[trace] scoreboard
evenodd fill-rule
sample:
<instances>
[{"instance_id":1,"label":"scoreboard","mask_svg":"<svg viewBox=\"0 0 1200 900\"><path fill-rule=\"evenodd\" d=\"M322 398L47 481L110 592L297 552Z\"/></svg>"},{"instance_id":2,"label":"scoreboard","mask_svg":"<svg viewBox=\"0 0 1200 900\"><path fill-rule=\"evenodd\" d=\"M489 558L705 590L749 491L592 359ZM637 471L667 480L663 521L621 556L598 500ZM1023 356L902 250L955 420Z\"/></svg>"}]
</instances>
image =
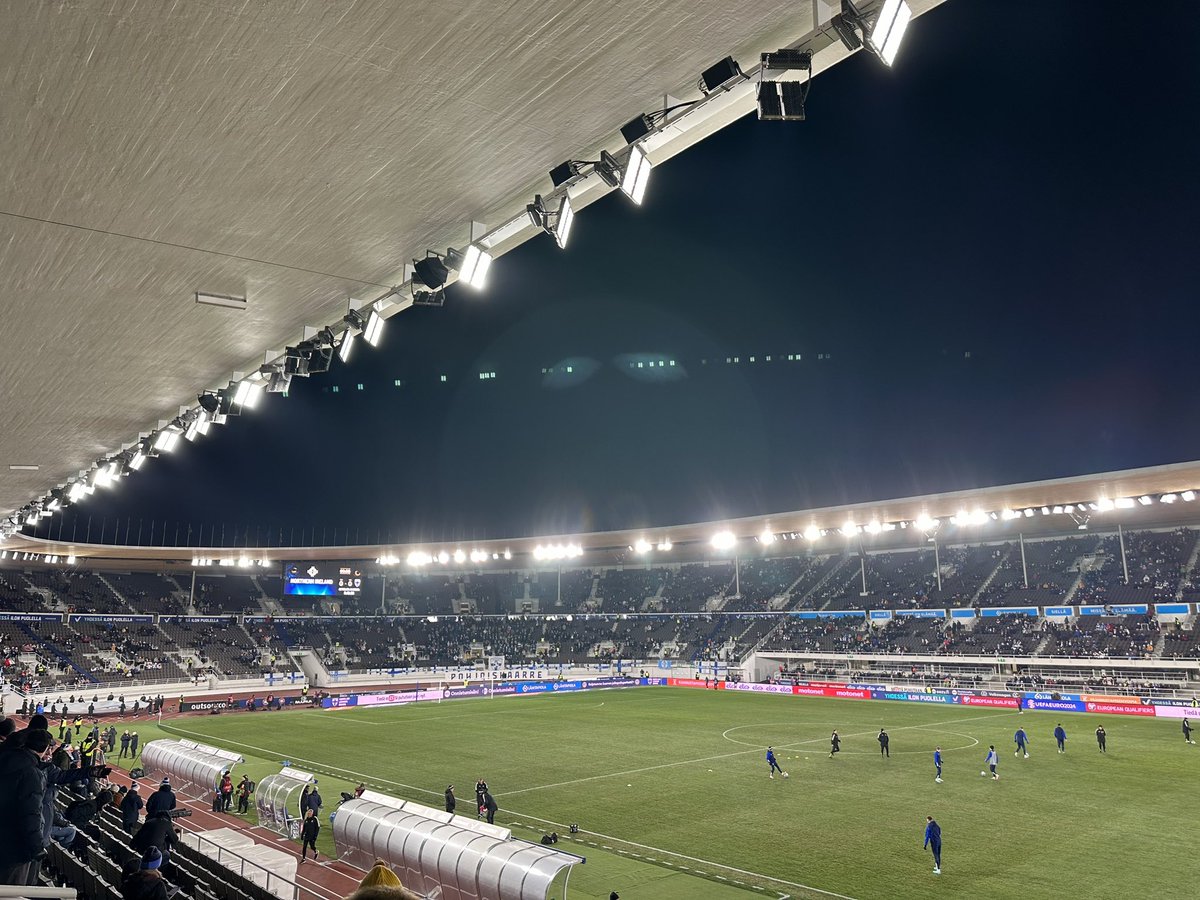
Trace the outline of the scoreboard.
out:
<instances>
[{"instance_id":1,"label":"scoreboard","mask_svg":"<svg viewBox=\"0 0 1200 900\"><path fill-rule=\"evenodd\" d=\"M309 596L351 598L360 596L365 582L365 574L361 563L352 561L297 561L283 563L283 594L285 598Z\"/></svg>"}]
</instances>

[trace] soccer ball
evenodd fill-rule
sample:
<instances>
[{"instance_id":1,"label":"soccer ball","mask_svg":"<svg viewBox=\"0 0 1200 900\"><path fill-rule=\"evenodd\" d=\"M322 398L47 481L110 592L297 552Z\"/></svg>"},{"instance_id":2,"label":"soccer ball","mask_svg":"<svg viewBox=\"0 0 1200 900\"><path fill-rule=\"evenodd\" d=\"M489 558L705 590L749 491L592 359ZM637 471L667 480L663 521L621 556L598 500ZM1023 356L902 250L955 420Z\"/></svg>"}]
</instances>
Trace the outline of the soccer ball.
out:
<instances>
[{"instance_id":1,"label":"soccer ball","mask_svg":"<svg viewBox=\"0 0 1200 900\"><path fill-rule=\"evenodd\" d=\"M782 777L786 779L787 778L789 777L788 773L786 771L782 773Z\"/></svg>"},{"instance_id":2,"label":"soccer ball","mask_svg":"<svg viewBox=\"0 0 1200 900\"><path fill-rule=\"evenodd\" d=\"M981 769L980 775L982 776L986 776L986 771L982 771Z\"/></svg>"}]
</instances>

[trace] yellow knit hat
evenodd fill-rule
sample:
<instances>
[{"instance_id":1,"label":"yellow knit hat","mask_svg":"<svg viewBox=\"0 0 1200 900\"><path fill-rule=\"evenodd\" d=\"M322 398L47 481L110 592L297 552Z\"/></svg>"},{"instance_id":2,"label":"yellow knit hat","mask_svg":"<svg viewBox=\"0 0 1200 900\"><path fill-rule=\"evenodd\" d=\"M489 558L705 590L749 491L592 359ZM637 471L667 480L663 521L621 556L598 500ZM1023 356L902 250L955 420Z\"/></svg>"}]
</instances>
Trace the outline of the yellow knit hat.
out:
<instances>
[{"instance_id":1,"label":"yellow knit hat","mask_svg":"<svg viewBox=\"0 0 1200 900\"><path fill-rule=\"evenodd\" d=\"M403 887L400 879L388 866L384 861L377 859L373 868L361 882L359 887L371 887L375 886L386 887Z\"/></svg>"}]
</instances>

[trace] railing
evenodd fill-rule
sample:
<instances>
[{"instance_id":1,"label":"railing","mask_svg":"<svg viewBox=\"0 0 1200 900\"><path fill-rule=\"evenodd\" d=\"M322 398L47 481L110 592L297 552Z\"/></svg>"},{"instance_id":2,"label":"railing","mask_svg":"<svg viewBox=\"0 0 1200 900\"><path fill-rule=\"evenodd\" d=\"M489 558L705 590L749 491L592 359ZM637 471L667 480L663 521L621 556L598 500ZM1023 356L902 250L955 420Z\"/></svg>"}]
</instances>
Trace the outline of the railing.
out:
<instances>
[{"instance_id":1,"label":"railing","mask_svg":"<svg viewBox=\"0 0 1200 900\"><path fill-rule=\"evenodd\" d=\"M70 887L36 887L5 885L0 885L0 897L4 900L11 898L30 898L30 900L77 900L77 889Z\"/></svg>"},{"instance_id":2,"label":"railing","mask_svg":"<svg viewBox=\"0 0 1200 900\"><path fill-rule=\"evenodd\" d=\"M268 892L285 899L298 900L300 889L296 882L277 874L261 864L247 858L237 852L205 837L202 833L188 830L187 835L197 841L196 849L207 857L255 884L261 883ZM201 849L206 844L215 850L215 854ZM264 878L260 883L259 878Z\"/></svg>"}]
</instances>

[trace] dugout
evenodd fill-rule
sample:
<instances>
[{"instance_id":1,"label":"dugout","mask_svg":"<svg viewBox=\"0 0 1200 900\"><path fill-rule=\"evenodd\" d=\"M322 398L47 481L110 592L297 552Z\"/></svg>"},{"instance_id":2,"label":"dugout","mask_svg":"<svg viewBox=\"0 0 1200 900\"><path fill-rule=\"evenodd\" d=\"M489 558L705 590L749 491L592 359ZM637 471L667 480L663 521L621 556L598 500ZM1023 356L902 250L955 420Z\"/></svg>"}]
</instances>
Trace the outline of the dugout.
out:
<instances>
[{"instance_id":1,"label":"dugout","mask_svg":"<svg viewBox=\"0 0 1200 900\"><path fill-rule=\"evenodd\" d=\"M278 773L265 776L257 785L255 793L259 824L280 834L294 839L299 837L299 820L304 816L299 804L305 786L314 786L318 781L312 774L292 767L285 767Z\"/></svg>"},{"instance_id":2,"label":"dugout","mask_svg":"<svg viewBox=\"0 0 1200 900\"><path fill-rule=\"evenodd\" d=\"M141 764L146 778L155 779L168 778L174 791L188 797L205 800L211 799L224 774L230 771L236 763L244 763L244 758L233 752L188 741L163 739L152 741L144 745L141 755Z\"/></svg>"},{"instance_id":3,"label":"dugout","mask_svg":"<svg viewBox=\"0 0 1200 900\"><path fill-rule=\"evenodd\" d=\"M513 838L509 829L368 791L361 798L345 802L337 811L333 821L334 839L339 858L368 871L378 858L390 864L410 890L427 894L440 888L442 900L547 900L551 897L565 900L571 867L585 861L583 857Z\"/></svg>"}]
</instances>

